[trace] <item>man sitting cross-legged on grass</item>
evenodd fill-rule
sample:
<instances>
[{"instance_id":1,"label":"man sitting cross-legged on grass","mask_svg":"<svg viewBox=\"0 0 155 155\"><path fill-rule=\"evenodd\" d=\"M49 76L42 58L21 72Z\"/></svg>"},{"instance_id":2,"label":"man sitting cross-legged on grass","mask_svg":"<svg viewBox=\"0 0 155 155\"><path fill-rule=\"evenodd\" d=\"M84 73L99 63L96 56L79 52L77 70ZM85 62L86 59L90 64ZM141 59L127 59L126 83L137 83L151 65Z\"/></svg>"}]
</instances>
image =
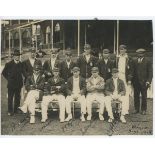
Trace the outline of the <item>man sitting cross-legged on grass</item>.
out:
<instances>
[{"instance_id":1,"label":"man sitting cross-legged on grass","mask_svg":"<svg viewBox=\"0 0 155 155\"><path fill-rule=\"evenodd\" d=\"M86 101L85 97L86 89L86 83L85 79L80 76L79 77L80 71L79 67L75 67L71 70L73 71L73 76L68 79L67 84L67 94L68 96L66 98L66 111L68 115L68 117L64 120L67 121L68 121L72 119L71 108L71 103L75 101L78 101L80 103L81 107L81 120L84 121L85 121L84 114L86 114Z\"/></svg>"},{"instance_id":2,"label":"man sitting cross-legged on grass","mask_svg":"<svg viewBox=\"0 0 155 155\"><path fill-rule=\"evenodd\" d=\"M109 117L110 117L109 122L111 118L112 119L113 119L112 108L111 109L111 104L105 102L104 89L104 84L105 86L104 79L100 76L99 75L99 71L98 67L93 67L91 70L92 75L88 80L87 85L87 89L88 93L86 98L87 104L87 111L88 113L87 120L91 120L92 112L92 104L95 100L96 101L99 103L99 118L100 120L104 120L103 114L104 108L105 107L106 107Z\"/></svg>"},{"instance_id":3,"label":"man sitting cross-legged on grass","mask_svg":"<svg viewBox=\"0 0 155 155\"><path fill-rule=\"evenodd\" d=\"M65 83L64 79L60 78L59 74L59 70L58 68L54 68L53 70L53 74L54 76L48 80L47 87L49 93L48 94L43 96L43 99L41 104L42 114L42 118L41 122L46 122L47 118L48 120L47 114L48 106L50 102L55 101L57 102L55 103L58 103L60 110L59 119L60 117L60 122L64 122L65 114L65 95L64 97L65 89Z\"/></svg>"},{"instance_id":4,"label":"man sitting cross-legged on grass","mask_svg":"<svg viewBox=\"0 0 155 155\"><path fill-rule=\"evenodd\" d=\"M19 107L19 109L23 111L25 113L27 113L27 108L30 113L30 122L31 124L35 123L35 112L36 102L37 100L41 100L43 95L44 84L45 80L43 75L42 74L42 68L41 64L35 64L33 68L33 74L26 79L26 86L25 86L28 93L27 94L26 98L22 107Z\"/></svg>"},{"instance_id":5,"label":"man sitting cross-legged on grass","mask_svg":"<svg viewBox=\"0 0 155 155\"><path fill-rule=\"evenodd\" d=\"M128 112L128 106L126 104L127 97L125 96L126 92L125 84L124 84L123 80L119 79L118 76L118 69L114 68L112 70L112 78L107 80L105 86L105 93L106 95L105 100L106 104L107 104L111 105L111 101L121 101L121 115L120 119L122 123L126 123L125 117L124 117Z\"/></svg>"}]
</instances>

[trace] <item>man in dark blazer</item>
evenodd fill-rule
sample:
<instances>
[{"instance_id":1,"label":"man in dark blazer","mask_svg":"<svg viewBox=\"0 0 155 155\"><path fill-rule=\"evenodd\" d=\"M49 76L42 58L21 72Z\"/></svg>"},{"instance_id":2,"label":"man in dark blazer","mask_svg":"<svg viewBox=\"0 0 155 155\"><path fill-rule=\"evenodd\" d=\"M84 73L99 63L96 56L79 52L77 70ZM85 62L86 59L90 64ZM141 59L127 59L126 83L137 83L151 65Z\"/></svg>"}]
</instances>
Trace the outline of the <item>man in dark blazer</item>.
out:
<instances>
[{"instance_id":1,"label":"man in dark blazer","mask_svg":"<svg viewBox=\"0 0 155 155\"><path fill-rule=\"evenodd\" d=\"M110 50L108 49L103 49L103 58L98 61L99 74L105 81L110 78L111 78L112 75L111 74L112 68L116 67L115 66L115 61L110 59Z\"/></svg>"},{"instance_id":2,"label":"man in dark blazer","mask_svg":"<svg viewBox=\"0 0 155 155\"><path fill-rule=\"evenodd\" d=\"M23 75L24 75L22 63L20 61L20 54L19 50L15 49L13 55L13 60L7 63L6 64L2 72L3 77L4 76L8 83L7 85L8 91L8 114L9 116L15 113L17 113L17 110L20 105L20 101L21 97L20 92L21 94L21 89L23 85ZM14 99L14 104L13 103L13 97ZM14 106L13 108L13 104Z\"/></svg>"},{"instance_id":3,"label":"man in dark blazer","mask_svg":"<svg viewBox=\"0 0 155 155\"><path fill-rule=\"evenodd\" d=\"M106 104L110 104L109 105L114 101L116 100L121 101L121 114L120 119L122 123L126 123L125 116L128 112L127 109L128 111L126 104L126 95L125 97L126 91L125 85L123 81L124 80L122 80L118 78L118 73L119 73L117 68L113 68L112 71L112 78L107 80L105 84L105 96L106 94L105 100ZM111 120L108 121L111 122Z\"/></svg>"},{"instance_id":4,"label":"man in dark blazer","mask_svg":"<svg viewBox=\"0 0 155 155\"><path fill-rule=\"evenodd\" d=\"M145 54L146 50L144 49L139 49L135 52L138 54L138 58L135 60L134 69L133 79L134 93L135 112L136 113L138 113L140 110L140 94L141 92L142 100L141 108L141 112L144 116L146 114L147 106L147 90L150 85L150 84L152 80L152 65L150 61L145 57Z\"/></svg>"},{"instance_id":5,"label":"man in dark blazer","mask_svg":"<svg viewBox=\"0 0 155 155\"><path fill-rule=\"evenodd\" d=\"M65 60L61 62L60 67L60 77L62 77L65 81L66 84L67 82L67 80L73 75L72 70L75 65L75 64L72 60L72 55L71 51L67 50L69 51L66 51L65 55L66 53L66 59Z\"/></svg>"},{"instance_id":6,"label":"man in dark blazer","mask_svg":"<svg viewBox=\"0 0 155 155\"><path fill-rule=\"evenodd\" d=\"M57 58L57 50L59 49L53 49L49 52L51 52L51 56L50 59L45 61L43 67L44 72L46 81L48 81L49 78L53 77L53 70L56 66L56 68L60 68L60 63L58 59Z\"/></svg>"},{"instance_id":7,"label":"man in dark blazer","mask_svg":"<svg viewBox=\"0 0 155 155\"><path fill-rule=\"evenodd\" d=\"M79 67L74 67L73 70L73 76L68 79L67 84L67 94L68 96L66 98L66 111L68 115L68 117L64 120L67 121L68 121L72 119L71 109L71 105L72 101L79 101L79 102L81 106L81 121L85 121L84 113L85 115L86 113L86 101L85 97L86 91L86 83L85 79L80 76L79 77L80 71Z\"/></svg>"},{"instance_id":8,"label":"man in dark blazer","mask_svg":"<svg viewBox=\"0 0 155 155\"><path fill-rule=\"evenodd\" d=\"M36 101L38 100L42 100L43 93L45 80L43 76L42 75L42 65L36 63L33 68L33 74L29 76L26 80L26 82L25 86L28 93L27 94L26 98L22 107L20 107L18 108L24 112L22 113L27 113L27 110L29 110L30 116L30 122L31 124L35 123L35 113Z\"/></svg>"},{"instance_id":9,"label":"man in dark blazer","mask_svg":"<svg viewBox=\"0 0 155 155\"><path fill-rule=\"evenodd\" d=\"M24 74L26 78L25 80L25 82L28 77L29 75L30 77L33 73L33 69L34 65L38 64L42 65L42 63L40 59L39 61L36 57L36 54L34 50L29 51L31 52L31 53L30 57L26 60L22 62L23 64Z\"/></svg>"},{"instance_id":10,"label":"man in dark blazer","mask_svg":"<svg viewBox=\"0 0 155 155\"><path fill-rule=\"evenodd\" d=\"M85 44L84 48L84 52L77 60L77 65L80 69L80 75L85 78L88 79L91 75L91 71L92 67L96 67L97 65L97 63L98 59L89 53L91 53L91 46L89 44Z\"/></svg>"}]
</instances>

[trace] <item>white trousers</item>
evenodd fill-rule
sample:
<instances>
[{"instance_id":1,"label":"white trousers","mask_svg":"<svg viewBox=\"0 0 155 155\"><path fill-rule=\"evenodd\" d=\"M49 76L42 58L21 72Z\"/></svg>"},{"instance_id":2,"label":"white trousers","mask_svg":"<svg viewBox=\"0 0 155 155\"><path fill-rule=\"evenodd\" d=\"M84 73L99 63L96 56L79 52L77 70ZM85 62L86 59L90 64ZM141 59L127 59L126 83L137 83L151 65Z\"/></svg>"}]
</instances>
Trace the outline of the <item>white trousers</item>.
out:
<instances>
[{"instance_id":1,"label":"white trousers","mask_svg":"<svg viewBox=\"0 0 155 155\"><path fill-rule=\"evenodd\" d=\"M57 100L58 101L59 109L60 109L59 118L60 120L64 120L65 118L65 97L63 95L59 94L53 94L55 95L51 95L43 96L43 99L41 103L42 117L42 119L46 119L48 118L47 116L47 112L49 103L53 101L53 100Z\"/></svg>"},{"instance_id":2,"label":"white trousers","mask_svg":"<svg viewBox=\"0 0 155 155\"><path fill-rule=\"evenodd\" d=\"M78 96L77 101L80 103L81 107L81 113L86 114L86 100L84 95L76 95ZM74 95L70 95L72 96L67 96L66 99L66 110L67 114L71 114L71 104L73 101Z\"/></svg>"},{"instance_id":3,"label":"white trousers","mask_svg":"<svg viewBox=\"0 0 155 155\"><path fill-rule=\"evenodd\" d=\"M121 110L121 114L124 115L128 114L128 107L126 102L127 98L126 96L121 96L119 94L117 98L115 96L115 99L118 99L118 100L122 102L121 105L122 109ZM111 106L111 101L113 100L113 96L106 96L105 99L106 104L110 104Z\"/></svg>"},{"instance_id":4,"label":"white trousers","mask_svg":"<svg viewBox=\"0 0 155 155\"><path fill-rule=\"evenodd\" d=\"M28 112L29 111L31 115L35 115L36 100L40 99L39 98L39 91L37 90L30 90L27 95L23 105L21 108L21 110L25 113L26 113L28 108Z\"/></svg>"},{"instance_id":5,"label":"white trousers","mask_svg":"<svg viewBox=\"0 0 155 155\"><path fill-rule=\"evenodd\" d=\"M126 98L126 102L125 100L126 104L127 115L129 112L129 96L131 93L131 91L134 91L130 89L132 88L128 86L126 81L126 77L125 73L123 73L119 72L119 77L122 81L123 79L123 81L125 85L126 91L126 96L125 94Z\"/></svg>"},{"instance_id":6,"label":"white trousers","mask_svg":"<svg viewBox=\"0 0 155 155\"><path fill-rule=\"evenodd\" d=\"M111 103L105 102L105 98L104 94L100 93L89 93L86 98L87 104L87 109L88 115L92 115L92 103L95 101L99 102L99 108L100 106L99 111L100 112L98 113L103 114L104 110L104 107L106 107L109 117L113 119L113 115L112 110Z\"/></svg>"}]
</instances>

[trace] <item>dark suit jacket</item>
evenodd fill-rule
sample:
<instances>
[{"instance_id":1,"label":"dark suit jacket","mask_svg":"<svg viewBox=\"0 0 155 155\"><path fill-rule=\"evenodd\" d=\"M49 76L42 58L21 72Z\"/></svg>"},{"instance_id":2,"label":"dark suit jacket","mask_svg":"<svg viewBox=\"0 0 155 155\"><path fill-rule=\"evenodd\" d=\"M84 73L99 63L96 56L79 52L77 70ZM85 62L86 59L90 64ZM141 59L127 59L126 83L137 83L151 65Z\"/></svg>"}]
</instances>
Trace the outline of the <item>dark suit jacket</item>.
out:
<instances>
[{"instance_id":1,"label":"dark suit jacket","mask_svg":"<svg viewBox=\"0 0 155 155\"><path fill-rule=\"evenodd\" d=\"M33 66L31 64L29 59L26 60L22 62L23 64L24 74L26 78L29 76L31 76L33 73ZM34 63L35 64L33 65L38 64L42 65L42 62L40 60L36 59Z\"/></svg>"},{"instance_id":2,"label":"dark suit jacket","mask_svg":"<svg viewBox=\"0 0 155 155\"><path fill-rule=\"evenodd\" d=\"M152 64L151 63L148 59L144 57L141 63L138 63L138 58L135 60L134 65L134 73L133 80L133 84L136 84L137 82L137 81L141 83L143 83L147 82L147 81L151 83L153 74Z\"/></svg>"},{"instance_id":3,"label":"dark suit jacket","mask_svg":"<svg viewBox=\"0 0 155 155\"><path fill-rule=\"evenodd\" d=\"M59 77L58 78L56 81L56 83L54 79L55 78L51 78L48 80L48 84L47 88L48 90L48 94L61 94L65 95L66 87L65 88L65 83L64 79L63 79ZM57 86L60 86L60 88L57 88Z\"/></svg>"},{"instance_id":4,"label":"dark suit jacket","mask_svg":"<svg viewBox=\"0 0 155 155\"><path fill-rule=\"evenodd\" d=\"M126 81L131 81L133 77L134 65L134 64L133 60L129 57L127 57L126 60L125 69ZM116 59L116 66L118 69L119 58L118 56Z\"/></svg>"},{"instance_id":5,"label":"dark suit jacket","mask_svg":"<svg viewBox=\"0 0 155 155\"><path fill-rule=\"evenodd\" d=\"M14 89L15 88L22 88L23 84L23 77L24 73L23 70L23 66L21 62L20 61L17 65L14 61L13 59L12 61L11 61L7 63L6 64L2 72L2 74L6 79L8 82L7 87L10 88Z\"/></svg>"},{"instance_id":6,"label":"dark suit jacket","mask_svg":"<svg viewBox=\"0 0 155 155\"><path fill-rule=\"evenodd\" d=\"M79 80L79 85L81 93L81 95L85 95L86 93L86 82L84 78L80 77ZM69 78L67 82L67 95L71 95L71 94L73 90L73 76Z\"/></svg>"},{"instance_id":7,"label":"dark suit jacket","mask_svg":"<svg viewBox=\"0 0 155 155\"><path fill-rule=\"evenodd\" d=\"M43 68L45 76L48 77L48 78L53 76L52 68L51 63L51 58L50 60L46 60L44 63ZM59 60L56 59L54 66L55 67L60 68L60 64ZM48 76L47 72L48 73L51 73L52 76Z\"/></svg>"},{"instance_id":8,"label":"dark suit jacket","mask_svg":"<svg viewBox=\"0 0 155 155\"><path fill-rule=\"evenodd\" d=\"M45 78L41 75L43 74L39 74L37 79L35 83L34 76L33 74L27 78L25 88L26 86L26 90L29 91L34 89L38 89L42 91L44 90L44 88Z\"/></svg>"},{"instance_id":9,"label":"dark suit jacket","mask_svg":"<svg viewBox=\"0 0 155 155\"><path fill-rule=\"evenodd\" d=\"M115 88L113 79L111 78L112 79L108 79L105 84L105 95L107 95L108 96L114 92ZM118 94L125 95L126 93L125 85L123 81L124 80L122 80L118 78L117 83L117 88Z\"/></svg>"},{"instance_id":10,"label":"dark suit jacket","mask_svg":"<svg viewBox=\"0 0 155 155\"><path fill-rule=\"evenodd\" d=\"M88 64L87 62L84 54L82 54L77 60L76 66L77 65L80 69L80 75L85 78L89 78L91 75L91 69L92 67L96 67L97 65L97 61L99 60L95 57L91 55Z\"/></svg>"},{"instance_id":11,"label":"dark suit jacket","mask_svg":"<svg viewBox=\"0 0 155 155\"><path fill-rule=\"evenodd\" d=\"M75 64L72 60L69 67L69 69L67 63L68 62L64 61L62 63L61 61L60 68L60 77L62 77L65 81L66 83L68 79L69 78L73 75L72 72L73 67L75 67Z\"/></svg>"},{"instance_id":12,"label":"dark suit jacket","mask_svg":"<svg viewBox=\"0 0 155 155\"><path fill-rule=\"evenodd\" d=\"M104 59L100 59L98 62L99 73L101 77L103 77L105 81L110 78L111 78L112 75L111 74L112 70L115 66L115 61L108 59L107 64L105 63Z\"/></svg>"}]
</instances>

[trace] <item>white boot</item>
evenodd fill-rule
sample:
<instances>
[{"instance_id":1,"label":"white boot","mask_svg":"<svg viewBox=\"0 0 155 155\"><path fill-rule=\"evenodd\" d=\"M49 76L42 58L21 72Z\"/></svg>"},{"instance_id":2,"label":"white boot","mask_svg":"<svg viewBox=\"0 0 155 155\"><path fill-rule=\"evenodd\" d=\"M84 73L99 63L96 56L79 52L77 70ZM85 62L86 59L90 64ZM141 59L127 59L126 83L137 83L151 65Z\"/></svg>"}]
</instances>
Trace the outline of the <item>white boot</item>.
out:
<instances>
[{"instance_id":1,"label":"white boot","mask_svg":"<svg viewBox=\"0 0 155 155\"><path fill-rule=\"evenodd\" d=\"M85 120L84 114L81 114L81 121L84 122Z\"/></svg>"},{"instance_id":2,"label":"white boot","mask_svg":"<svg viewBox=\"0 0 155 155\"><path fill-rule=\"evenodd\" d=\"M88 121L92 120L91 119L91 115L88 115L87 118Z\"/></svg>"},{"instance_id":3,"label":"white boot","mask_svg":"<svg viewBox=\"0 0 155 155\"><path fill-rule=\"evenodd\" d=\"M126 123L126 119L125 119L124 115L121 115L120 120L122 123Z\"/></svg>"},{"instance_id":4,"label":"white boot","mask_svg":"<svg viewBox=\"0 0 155 155\"><path fill-rule=\"evenodd\" d=\"M64 120L67 122L71 120L72 118L72 114L68 114L68 117Z\"/></svg>"},{"instance_id":5,"label":"white boot","mask_svg":"<svg viewBox=\"0 0 155 155\"><path fill-rule=\"evenodd\" d=\"M30 117L30 124L34 124L35 122L35 117L36 116L32 115Z\"/></svg>"},{"instance_id":6,"label":"white boot","mask_svg":"<svg viewBox=\"0 0 155 155\"><path fill-rule=\"evenodd\" d=\"M102 121L104 121L104 119L103 115L99 113L99 119Z\"/></svg>"}]
</instances>

